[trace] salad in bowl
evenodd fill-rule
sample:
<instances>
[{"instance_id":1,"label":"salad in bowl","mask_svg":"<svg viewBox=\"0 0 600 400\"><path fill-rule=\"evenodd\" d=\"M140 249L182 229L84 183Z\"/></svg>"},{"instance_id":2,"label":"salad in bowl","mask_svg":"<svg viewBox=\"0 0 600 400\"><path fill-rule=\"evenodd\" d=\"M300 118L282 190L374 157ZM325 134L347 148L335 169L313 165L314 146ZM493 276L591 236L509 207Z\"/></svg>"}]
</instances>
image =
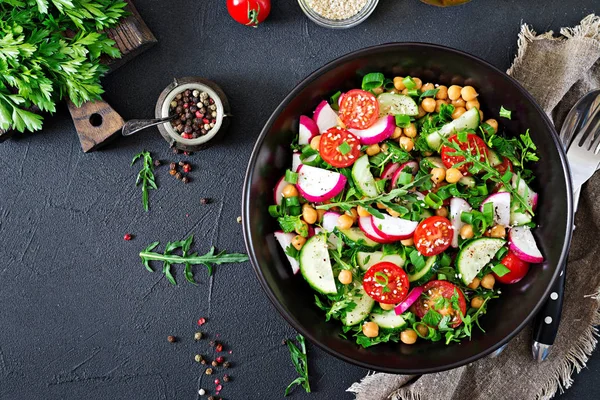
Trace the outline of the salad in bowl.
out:
<instances>
[{"instance_id":1,"label":"salad in bowl","mask_svg":"<svg viewBox=\"0 0 600 400\"><path fill-rule=\"evenodd\" d=\"M274 234L298 279L304 279L314 292L315 306L322 310L324 318L341 324L340 336L366 348L386 341L413 344L419 340L450 343L469 339L483 317L490 301L502 301L502 286L519 282L528 272L531 266L544 260L532 233L536 226L536 206L539 198L530 185L536 179L528 165L537 161L536 147L527 131L513 138L503 137L500 120L511 117L511 111L501 108L500 115L485 119L474 87L453 85L449 87L408 76L385 77L382 73L369 73L363 77L361 87L337 93L321 102L311 116L299 116L297 135L290 145L294 152L288 169L273 189L273 202L268 211L281 228Z\"/></svg>"}]
</instances>

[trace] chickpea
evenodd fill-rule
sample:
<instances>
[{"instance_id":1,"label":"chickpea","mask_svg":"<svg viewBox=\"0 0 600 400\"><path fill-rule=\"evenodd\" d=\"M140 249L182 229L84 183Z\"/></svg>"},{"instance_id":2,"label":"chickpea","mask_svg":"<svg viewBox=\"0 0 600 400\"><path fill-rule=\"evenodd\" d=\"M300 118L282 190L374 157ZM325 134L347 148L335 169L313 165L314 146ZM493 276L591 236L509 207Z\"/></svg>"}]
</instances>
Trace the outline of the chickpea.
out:
<instances>
[{"instance_id":1,"label":"chickpea","mask_svg":"<svg viewBox=\"0 0 600 400\"><path fill-rule=\"evenodd\" d=\"M292 240L291 245L297 250L301 250L304 244L306 243L307 239L304 237L300 235L296 235Z\"/></svg>"},{"instance_id":2,"label":"chickpea","mask_svg":"<svg viewBox=\"0 0 600 400\"><path fill-rule=\"evenodd\" d=\"M326 212L326 210L322 209L317 209L316 211L318 216L318 220L321 221L322 221L323 217Z\"/></svg>"},{"instance_id":3,"label":"chickpea","mask_svg":"<svg viewBox=\"0 0 600 400\"><path fill-rule=\"evenodd\" d=\"M498 129L498 124L497 120L493 119L489 119L484 122L486 123L493 128L495 133L497 133Z\"/></svg>"},{"instance_id":4,"label":"chickpea","mask_svg":"<svg viewBox=\"0 0 600 400\"><path fill-rule=\"evenodd\" d=\"M467 102L475 99L479 95L478 94L475 89L471 86L466 86L461 89L461 97Z\"/></svg>"},{"instance_id":5,"label":"chickpea","mask_svg":"<svg viewBox=\"0 0 600 400\"><path fill-rule=\"evenodd\" d=\"M293 184L288 184L283 188L282 193L283 197L287 198L294 197L298 196L298 192L296 188Z\"/></svg>"},{"instance_id":6,"label":"chickpea","mask_svg":"<svg viewBox=\"0 0 600 400\"><path fill-rule=\"evenodd\" d=\"M381 87L379 87L372 89L372 92L376 95L382 94L384 92L384 88L380 86Z\"/></svg>"},{"instance_id":7,"label":"chickpea","mask_svg":"<svg viewBox=\"0 0 600 400\"><path fill-rule=\"evenodd\" d=\"M310 142L310 147L314 150L319 150L321 137L320 135L313 137Z\"/></svg>"},{"instance_id":8,"label":"chickpea","mask_svg":"<svg viewBox=\"0 0 600 400\"><path fill-rule=\"evenodd\" d=\"M353 279L352 272L349 270L341 270L338 276L338 278L339 282L345 285L352 283Z\"/></svg>"},{"instance_id":9,"label":"chickpea","mask_svg":"<svg viewBox=\"0 0 600 400\"><path fill-rule=\"evenodd\" d=\"M431 179L433 182L438 183L444 180L445 179L446 171L444 168L433 168L430 173L432 174Z\"/></svg>"},{"instance_id":10,"label":"chickpea","mask_svg":"<svg viewBox=\"0 0 600 400\"><path fill-rule=\"evenodd\" d=\"M435 89L435 87L433 83L427 83L423 85L422 84L421 90L422 92L426 92L426 91Z\"/></svg>"},{"instance_id":11,"label":"chickpea","mask_svg":"<svg viewBox=\"0 0 600 400\"><path fill-rule=\"evenodd\" d=\"M393 82L394 86L396 90L401 91L405 89L405 86L403 82L404 77L394 77Z\"/></svg>"},{"instance_id":12,"label":"chickpea","mask_svg":"<svg viewBox=\"0 0 600 400\"><path fill-rule=\"evenodd\" d=\"M486 289L493 289L495 283L495 279L493 275L494 274L486 274L481 280L481 286L485 288Z\"/></svg>"},{"instance_id":13,"label":"chickpea","mask_svg":"<svg viewBox=\"0 0 600 400\"><path fill-rule=\"evenodd\" d=\"M478 296L475 296L471 301L471 307L478 309L483 305L484 301L482 297Z\"/></svg>"},{"instance_id":14,"label":"chickpea","mask_svg":"<svg viewBox=\"0 0 600 400\"><path fill-rule=\"evenodd\" d=\"M463 109L466 105L466 103L462 98L458 98L460 99L454 100L450 103L456 107L454 108L459 107L463 107Z\"/></svg>"},{"instance_id":15,"label":"chickpea","mask_svg":"<svg viewBox=\"0 0 600 400\"><path fill-rule=\"evenodd\" d=\"M424 324L418 324L416 328L418 332L421 336L426 337L429 335L429 328Z\"/></svg>"},{"instance_id":16,"label":"chickpea","mask_svg":"<svg viewBox=\"0 0 600 400\"><path fill-rule=\"evenodd\" d=\"M403 246L413 246L414 244L414 239L415 238L411 237L400 241Z\"/></svg>"},{"instance_id":17,"label":"chickpea","mask_svg":"<svg viewBox=\"0 0 600 400\"><path fill-rule=\"evenodd\" d=\"M436 100L436 108L435 110L438 114L441 110L441 105L443 104L447 104L446 100Z\"/></svg>"},{"instance_id":18,"label":"chickpea","mask_svg":"<svg viewBox=\"0 0 600 400\"><path fill-rule=\"evenodd\" d=\"M448 97L453 101L457 100L461 97L461 93L462 87L457 85L453 85L448 88Z\"/></svg>"},{"instance_id":19,"label":"chickpea","mask_svg":"<svg viewBox=\"0 0 600 400\"><path fill-rule=\"evenodd\" d=\"M438 91L436 95L436 99L444 100L448 99L448 89L446 86L442 85L438 86Z\"/></svg>"},{"instance_id":20,"label":"chickpea","mask_svg":"<svg viewBox=\"0 0 600 400\"><path fill-rule=\"evenodd\" d=\"M404 135L409 138L413 138L416 137L417 133L416 126L414 123L410 123L410 125L403 130Z\"/></svg>"},{"instance_id":21,"label":"chickpea","mask_svg":"<svg viewBox=\"0 0 600 400\"><path fill-rule=\"evenodd\" d=\"M357 212L360 217L368 217L371 215L366 209L359 205L358 207L357 205Z\"/></svg>"},{"instance_id":22,"label":"chickpea","mask_svg":"<svg viewBox=\"0 0 600 400\"><path fill-rule=\"evenodd\" d=\"M417 118L421 118L426 115L426 113L424 109L419 105L418 108L418 113Z\"/></svg>"},{"instance_id":23,"label":"chickpea","mask_svg":"<svg viewBox=\"0 0 600 400\"><path fill-rule=\"evenodd\" d=\"M456 183L463 177L462 173L456 168L450 168L446 170L446 176L445 178L447 182L451 184Z\"/></svg>"},{"instance_id":24,"label":"chickpea","mask_svg":"<svg viewBox=\"0 0 600 400\"><path fill-rule=\"evenodd\" d=\"M490 235L491 237L496 238L504 238L506 235L506 230L504 226L499 224L491 228Z\"/></svg>"},{"instance_id":25,"label":"chickpea","mask_svg":"<svg viewBox=\"0 0 600 400\"><path fill-rule=\"evenodd\" d=\"M367 337L372 338L377 337L379 334L379 326L374 322L366 322L362 327L363 334Z\"/></svg>"},{"instance_id":26,"label":"chickpea","mask_svg":"<svg viewBox=\"0 0 600 400\"><path fill-rule=\"evenodd\" d=\"M340 229L347 229L351 228L354 223L354 221L352 217L346 214L344 214L339 217L338 218L337 223L337 227Z\"/></svg>"},{"instance_id":27,"label":"chickpea","mask_svg":"<svg viewBox=\"0 0 600 400\"><path fill-rule=\"evenodd\" d=\"M449 213L448 208L443 206L441 207L435 211L435 213L437 216L446 217L444 218L448 217Z\"/></svg>"},{"instance_id":28,"label":"chickpea","mask_svg":"<svg viewBox=\"0 0 600 400\"><path fill-rule=\"evenodd\" d=\"M476 289L480 286L481 280L480 278L476 277L475 277L472 282L468 285L467 286L471 289L475 290Z\"/></svg>"},{"instance_id":29,"label":"chickpea","mask_svg":"<svg viewBox=\"0 0 600 400\"><path fill-rule=\"evenodd\" d=\"M398 127L396 127L393 134L391 135L391 139L397 139L402 136L402 132L403 132L402 128Z\"/></svg>"},{"instance_id":30,"label":"chickpea","mask_svg":"<svg viewBox=\"0 0 600 400\"><path fill-rule=\"evenodd\" d=\"M413 329L407 329L403 331L402 331L400 335L400 339L403 343L408 344L414 344L417 340L418 337L416 333Z\"/></svg>"},{"instance_id":31,"label":"chickpea","mask_svg":"<svg viewBox=\"0 0 600 400\"><path fill-rule=\"evenodd\" d=\"M466 109L463 107L455 107L455 108L451 116L453 120L458 118L466 112Z\"/></svg>"},{"instance_id":32,"label":"chickpea","mask_svg":"<svg viewBox=\"0 0 600 400\"><path fill-rule=\"evenodd\" d=\"M387 208L386 210L390 216L395 217L399 217L401 214L390 208Z\"/></svg>"},{"instance_id":33,"label":"chickpea","mask_svg":"<svg viewBox=\"0 0 600 400\"><path fill-rule=\"evenodd\" d=\"M353 223L355 223L357 221L358 217L358 213L356 208L353 208L349 211L345 212L345 214L349 216L353 219Z\"/></svg>"},{"instance_id":34,"label":"chickpea","mask_svg":"<svg viewBox=\"0 0 600 400\"><path fill-rule=\"evenodd\" d=\"M317 212L309 203L305 203L302 208L303 211L302 214L304 221L309 224L313 224L317 221L318 217L318 213Z\"/></svg>"},{"instance_id":35,"label":"chickpea","mask_svg":"<svg viewBox=\"0 0 600 400\"><path fill-rule=\"evenodd\" d=\"M380 307L384 310L388 311L393 309L397 306L395 304L391 304L379 303Z\"/></svg>"},{"instance_id":36,"label":"chickpea","mask_svg":"<svg viewBox=\"0 0 600 400\"><path fill-rule=\"evenodd\" d=\"M301 220L301 222L303 226L295 230L295 232L300 236L302 231L306 232L308 229L308 225L305 221Z\"/></svg>"},{"instance_id":37,"label":"chickpea","mask_svg":"<svg viewBox=\"0 0 600 400\"><path fill-rule=\"evenodd\" d=\"M367 147L366 151L367 155L372 156L376 155L376 154L380 153L381 150L379 145L376 143Z\"/></svg>"},{"instance_id":38,"label":"chickpea","mask_svg":"<svg viewBox=\"0 0 600 400\"><path fill-rule=\"evenodd\" d=\"M481 109L477 110L479 111L480 121L484 120L484 115L482 110Z\"/></svg>"},{"instance_id":39,"label":"chickpea","mask_svg":"<svg viewBox=\"0 0 600 400\"><path fill-rule=\"evenodd\" d=\"M413 150L414 146L414 143L412 139L408 137L404 136L399 139L400 148L401 146L405 151L409 152Z\"/></svg>"},{"instance_id":40,"label":"chickpea","mask_svg":"<svg viewBox=\"0 0 600 400\"><path fill-rule=\"evenodd\" d=\"M460 229L459 233L461 237L465 240L470 239L474 236L473 228L470 224L466 224Z\"/></svg>"},{"instance_id":41,"label":"chickpea","mask_svg":"<svg viewBox=\"0 0 600 400\"><path fill-rule=\"evenodd\" d=\"M424 98L421 104L421 106L425 112L430 113L435 111L436 103L435 99L431 98Z\"/></svg>"},{"instance_id":42,"label":"chickpea","mask_svg":"<svg viewBox=\"0 0 600 400\"><path fill-rule=\"evenodd\" d=\"M401 93L404 95L408 95L409 91L409 89L405 88L404 88Z\"/></svg>"},{"instance_id":43,"label":"chickpea","mask_svg":"<svg viewBox=\"0 0 600 400\"><path fill-rule=\"evenodd\" d=\"M466 102L466 109L469 110L472 108L476 108L478 109L480 108L480 104L478 100L476 98L475 100L471 100Z\"/></svg>"},{"instance_id":44,"label":"chickpea","mask_svg":"<svg viewBox=\"0 0 600 400\"><path fill-rule=\"evenodd\" d=\"M419 78L412 77L412 79L415 84L416 85L414 89L420 90L421 89L423 84L422 83L421 79Z\"/></svg>"}]
</instances>

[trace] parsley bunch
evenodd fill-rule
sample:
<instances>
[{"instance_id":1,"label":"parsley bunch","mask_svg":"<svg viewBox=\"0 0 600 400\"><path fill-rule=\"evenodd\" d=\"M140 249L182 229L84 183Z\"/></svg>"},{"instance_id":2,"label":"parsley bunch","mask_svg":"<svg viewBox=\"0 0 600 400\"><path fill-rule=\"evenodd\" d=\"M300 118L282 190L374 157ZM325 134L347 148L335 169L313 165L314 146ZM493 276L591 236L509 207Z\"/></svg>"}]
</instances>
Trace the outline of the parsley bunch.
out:
<instances>
[{"instance_id":1,"label":"parsley bunch","mask_svg":"<svg viewBox=\"0 0 600 400\"><path fill-rule=\"evenodd\" d=\"M43 117L31 111L55 112L57 101L67 97L79 107L83 102L99 98L103 91L99 81L107 71L107 66L100 64L99 57L104 54L113 58L120 58L120 51L114 46L115 42L99 31L115 26L126 13L124 8L127 4L124 0L0 0L0 130L35 131L41 129Z\"/></svg>"}]
</instances>

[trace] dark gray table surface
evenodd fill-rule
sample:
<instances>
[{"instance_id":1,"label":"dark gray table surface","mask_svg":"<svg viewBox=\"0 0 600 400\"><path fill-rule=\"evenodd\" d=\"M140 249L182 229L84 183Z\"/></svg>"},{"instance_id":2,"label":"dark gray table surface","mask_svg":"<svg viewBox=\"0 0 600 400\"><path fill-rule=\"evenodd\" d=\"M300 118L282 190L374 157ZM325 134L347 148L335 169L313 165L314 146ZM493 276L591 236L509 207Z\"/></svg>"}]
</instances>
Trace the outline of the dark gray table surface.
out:
<instances>
[{"instance_id":1,"label":"dark gray table surface","mask_svg":"<svg viewBox=\"0 0 600 400\"><path fill-rule=\"evenodd\" d=\"M210 354L207 340L196 344L192 339L199 316L210 321L201 329L222 340L234 365L221 395L227 399L281 398L286 384L297 377L281 340L295 334L265 297L249 264L219 266L212 280L201 267L196 270L199 286L188 285L179 272L179 285L173 288L160 273L147 273L137 255L149 242L175 240L192 233L196 236L195 248L203 252L212 244L230 251L245 251L238 222L243 174L254 142L271 111L304 76L334 58L362 47L393 41L426 41L460 48L506 70L516 52L516 38L522 20L539 32L573 25L590 12L600 12L598 0L563 1L476 0L465 6L442 10L411 0L383 0L369 20L352 30L328 31L307 20L294 0L275 1L268 21L257 30L244 27L229 19L223 1L136 0L137 7L160 43L104 80L107 99L126 119L151 117L157 96L173 77L197 75L218 81L230 98L235 117L226 139L216 146L189 157L174 156L156 130L123 139L98 152L83 154L65 106L53 117L47 117L43 131L0 144L0 399L195 399L200 377L204 388L214 388L212 381L192 359L196 353ZM368 372L338 360L309 345L312 395L295 390L293 398L351 399L345 389ZM194 167L193 182L185 186L168 175L166 166L156 170L160 189L150 193L151 212L142 211L140 190L133 185L138 168L128 166L133 155L146 148L158 159L173 161L189 158ZM575 384L561 399L600 398L600 387L595 384L600 372L598 350L586 369L575 377ZM167 343L168 334L182 338L176 344ZM212 204L200 206L200 197L211 197ZM122 240L126 232L136 235L132 241Z\"/></svg>"}]
</instances>

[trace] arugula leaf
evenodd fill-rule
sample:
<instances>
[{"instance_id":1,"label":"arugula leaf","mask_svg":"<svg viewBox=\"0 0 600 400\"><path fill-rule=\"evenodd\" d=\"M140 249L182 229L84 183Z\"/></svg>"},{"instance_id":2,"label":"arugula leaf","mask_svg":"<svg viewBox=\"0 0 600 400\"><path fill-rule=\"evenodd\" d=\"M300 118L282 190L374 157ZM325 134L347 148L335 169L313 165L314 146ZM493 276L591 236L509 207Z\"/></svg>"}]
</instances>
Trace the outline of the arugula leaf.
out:
<instances>
[{"instance_id":1,"label":"arugula leaf","mask_svg":"<svg viewBox=\"0 0 600 400\"><path fill-rule=\"evenodd\" d=\"M150 152L144 150L136 155L134 157L131 163L132 167L138 159L142 159L143 163L142 169L140 171L137 176L136 183L137 187L141 182L142 186L142 203L145 211L149 211L149 190L158 188L155 181L155 177L153 171L154 167L153 160L151 156Z\"/></svg>"},{"instance_id":2,"label":"arugula leaf","mask_svg":"<svg viewBox=\"0 0 600 400\"><path fill-rule=\"evenodd\" d=\"M302 335L299 335L295 338L300 346L299 348L291 339L286 341L292 362L297 372L300 376L290 383L287 387L284 395L287 396L296 384L303 387L307 393L311 392L308 373L308 364L305 340Z\"/></svg>"}]
</instances>

